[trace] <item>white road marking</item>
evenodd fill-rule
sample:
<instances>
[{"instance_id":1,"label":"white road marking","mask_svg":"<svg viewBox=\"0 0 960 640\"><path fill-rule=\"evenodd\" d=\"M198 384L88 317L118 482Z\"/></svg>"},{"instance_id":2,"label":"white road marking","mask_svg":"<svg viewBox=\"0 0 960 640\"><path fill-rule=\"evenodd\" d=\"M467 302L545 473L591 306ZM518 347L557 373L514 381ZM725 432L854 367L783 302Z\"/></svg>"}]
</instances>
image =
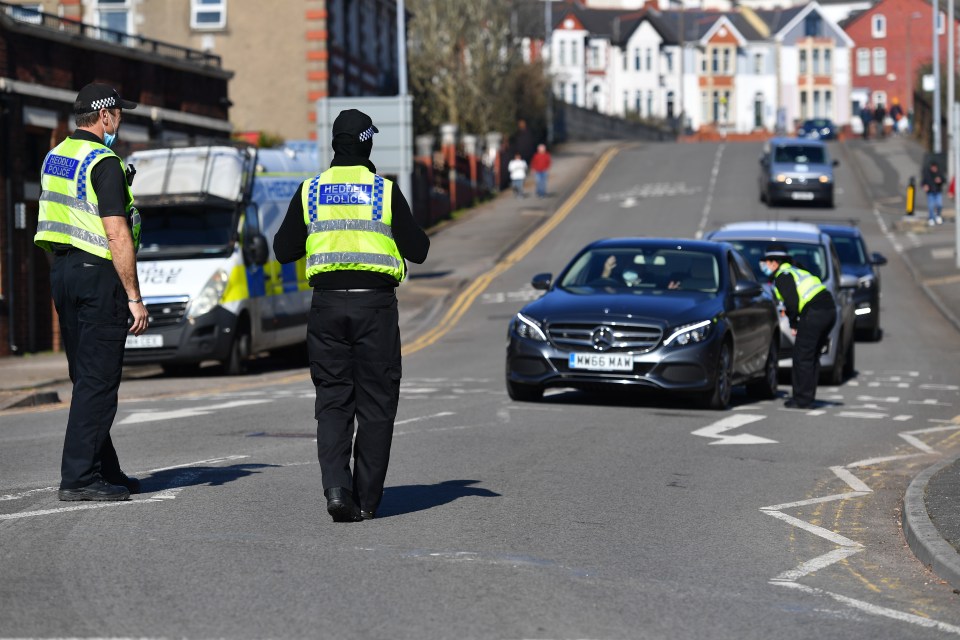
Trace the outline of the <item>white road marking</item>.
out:
<instances>
[{"instance_id":1,"label":"white road marking","mask_svg":"<svg viewBox=\"0 0 960 640\"><path fill-rule=\"evenodd\" d=\"M438 432L447 431L463 430L477 428L484 425L461 425L459 426L439 427L413 431L394 432L393 437L397 437L407 435L415 435Z\"/></svg>"},{"instance_id":2,"label":"white road marking","mask_svg":"<svg viewBox=\"0 0 960 640\"><path fill-rule=\"evenodd\" d=\"M6 501L20 499L36 493L54 491L58 489L58 487L44 487L46 488L35 489L15 494L8 494L0 496L0 501Z\"/></svg>"},{"instance_id":3,"label":"white road marking","mask_svg":"<svg viewBox=\"0 0 960 640\"><path fill-rule=\"evenodd\" d=\"M907 421L911 419L913 417L910 415L897 415L892 418L893 421Z\"/></svg>"},{"instance_id":4,"label":"white road marking","mask_svg":"<svg viewBox=\"0 0 960 640\"><path fill-rule=\"evenodd\" d=\"M827 553L807 561L790 570L783 572L771 580L771 583L776 582L794 582L799 579L829 566L863 550L863 546L842 546Z\"/></svg>"},{"instance_id":5,"label":"white road marking","mask_svg":"<svg viewBox=\"0 0 960 640\"><path fill-rule=\"evenodd\" d=\"M766 508L760 508L764 513L825 539L844 547L853 547L862 548L862 544L849 539L842 535L811 523L775 510L769 510ZM863 494L857 492L844 495L856 497Z\"/></svg>"},{"instance_id":6,"label":"white road marking","mask_svg":"<svg viewBox=\"0 0 960 640\"><path fill-rule=\"evenodd\" d=\"M855 491L862 492L872 492L872 489L864 482L845 468L840 466L829 467L838 478L846 482L849 487Z\"/></svg>"},{"instance_id":7,"label":"white road marking","mask_svg":"<svg viewBox=\"0 0 960 640\"><path fill-rule=\"evenodd\" d=\"M841 411L836 414L839 417L865 419L879 419L886 418L888 414L882 413L865 412L847 411Z\"/></svg>"},{"instance_id":8,"label":"white road marking","mask_svg":"<svg viewBox=\"0 0 960 640\"><path fill-rule=\"evenodd\" d=\"M824 415L827 413L825 410L812 410L805 413L806 416L810 416L814 417ZM781 409L785 411L790 411L787 409Z\"/></svg>"},{"instance_id":9,"label":"white road marking","mask_svg":"<svg viewBox=\"0 0 960 640\"><path fill-rule=\"evenodd\" d=\"M896 403L900 403L900 398L895 396L876 397L872 396L867 396L857 396L856 400L860 402L875 402Z\"/></svg>"},{"instance_id":10,"label":"white road marking","mask_svg":"<svg viewBox=\"0 0 960 640\"><path fill-rule=\"evenodd\" d=\"M934 406L953 406L952 403L945 402L941 402L936 399L925 399L920 401L912 400L908 401L909 404L917 405Z\"/></svg>"},{"instance_id":11,"label":"white road marking","mask_svg":"<svg viewBox=\"0 0 960 640\"><path fill-rule=\"evenodd\" d=\"M885 617L927 628L931 628L955 634L960 635L960 627L941 622L936 620L876 605L863 601L820 589L806 586L796 582L788 581L771 580L770 584L792 588L809 594L827 596L841 603L869 614Z\"/></svg>"},{"instance_id":12,"label":"white road marking","mask_svg":"<svg viewBox=\"0 0 960 640\"><path fill-rule=\"evenodd\" d=\"M738 414L724 418L708 426L693 431L691 435L716 439L709 444L762 444L777 443L777 441L749 434L741 434L729 436L723 434L727 431L764 419L766 416Z\"/></svg>"},{"instance_id":13,"label":"white road marking","mask_svg":"<svg viewBox=\"0 0 960 640\"><path fill-rule=\"evenodd\" d=\"M416 417L398 421L395 421L394 426L398 425L407 424L413 422L417 422L430 419L451 416L456 414L453 412L440 412L435 414L424 416Z\"/></svg>"},{"instance_id":14,"label":"white road marking","mask_svg":"<svg viewBox=\"0 0 960 640\"><path fill-rule=\"evenodd\" d=\"M918 386L920 389L931 390L935 390L956 391L960 390L960 386L956 385L948 384L922 384Z\"/></svg>"},{"instance_id":15,"label":"white road marking","mask_svg":"<svg viewBox=\"0 0 960 640\"><path fill-rule=\"evenodd\" d=\"M133 505L157 502L157 500L152 498L146 499L122 501L94 502L86 502L82 504L51 509L21 512L9 514L0 514L0 521L11 520L70 512L85 510L98 509L108 507Z\"/></svg>"},{"instance_id":16,"label":"white road marking","mask_svg":"<svg viewBox=\"0 0 960 640\"><path fill-rule=\"evenodd\" d=\"M785 509L824 503L828 502L856 497L873 491L867 487L866 490L861 490L826 496L770 506L760 508L764 511L779 511Z\"/></svg>"},{"instance_id":17,"label":"white road marking","mask_svg":"<svg viewBox=\"0 0 960 640\"><path fill-rule=\"evenodd\" d=\"M713 199L715 187L719 173L721 160L726 143L721 143L716 152L713 166L711 172L711 176L707 192L706 199L701 219L695 234L696 239L702 238L707 225Z\"/></svg>"},{"instance_id":18,"label":"white road marking","mask_svg":"<svg viewBox=\"0 0 960 640\"><path fill-rule=\"evenodd\" d=\"M269 399L257 399L255 400L238 400L219 404L209 405L202 407L187 408L170 411L156 411L150 410L135 412L116 424L133 424L165 420L204 416L219 410L268 403L273 401Z\"/></svg>"}]
</instances>

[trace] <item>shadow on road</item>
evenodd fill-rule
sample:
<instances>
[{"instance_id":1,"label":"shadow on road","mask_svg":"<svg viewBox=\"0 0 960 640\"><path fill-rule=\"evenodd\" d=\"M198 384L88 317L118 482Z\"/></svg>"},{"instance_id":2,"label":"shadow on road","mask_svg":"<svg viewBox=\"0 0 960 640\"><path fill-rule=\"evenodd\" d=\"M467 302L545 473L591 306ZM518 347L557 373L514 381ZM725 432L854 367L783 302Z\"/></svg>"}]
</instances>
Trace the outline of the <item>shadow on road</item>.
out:
<instances>
[{"instance_id":1,"label":"shadow on road","mask_svg":"<svg viewBox=\"0 0 960 640\"><path fill-rule=\"evenodd\" d=\"M146 477L141 479L142 493L150 493L191 486L205 485L210 486L221 486L239 479L258 473L260 469L279 466L268 464L249 464L237 464L224 467L214 466L205 466L187 467L157 471Z\"/></svg>"},{"instance_id":2,"label":"shadow on road","mask_svg":"<svg viewBox=\"0 0 960 640\"><path fill-rule=\"evenodd\" d=\"M377 513L377 518L387 517L420 511L447 504L461 498L470 496L489 497L498 497L502 495L489 490L471 486L481 481L475 480L448 480L437 484L429 485L407 485L385 488L382 504Z\"/></svg>"}]
</instances>

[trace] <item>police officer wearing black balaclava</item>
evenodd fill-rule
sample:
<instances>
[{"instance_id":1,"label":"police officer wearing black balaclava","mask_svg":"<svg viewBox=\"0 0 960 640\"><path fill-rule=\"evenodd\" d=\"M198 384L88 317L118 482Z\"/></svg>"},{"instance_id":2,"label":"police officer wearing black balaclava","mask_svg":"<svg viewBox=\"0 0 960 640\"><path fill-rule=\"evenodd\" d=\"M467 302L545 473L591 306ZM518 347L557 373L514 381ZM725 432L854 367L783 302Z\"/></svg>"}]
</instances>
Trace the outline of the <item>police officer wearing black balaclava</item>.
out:
<instances>
[{"instance_id":1,"label":"police officer wearing black balaclava","mask_svg":"<svg viewBox=\"0 0 960 640\"><path fill-rule=\"evenodd\" d=\"M374 135L379 132L369 116L355 109L342 111L334 122L332 146L335 154L330 168L302 184L293 197L274 241L275 257L284 264L307 258L306 275L314 291L308 324L307 339L311 376L316 390L317 448L328 512L335 522L351 522L373 518L382 499L399 397L401 361L396 288L406 275L406 260L422 264L429 250L429 239L415 221L408 204L397 185L379 175L370 160ZM350 467L351 447L354 458L353 473ZM358 427L352 448L355 419Z\"/></svg>"}]
</instances>

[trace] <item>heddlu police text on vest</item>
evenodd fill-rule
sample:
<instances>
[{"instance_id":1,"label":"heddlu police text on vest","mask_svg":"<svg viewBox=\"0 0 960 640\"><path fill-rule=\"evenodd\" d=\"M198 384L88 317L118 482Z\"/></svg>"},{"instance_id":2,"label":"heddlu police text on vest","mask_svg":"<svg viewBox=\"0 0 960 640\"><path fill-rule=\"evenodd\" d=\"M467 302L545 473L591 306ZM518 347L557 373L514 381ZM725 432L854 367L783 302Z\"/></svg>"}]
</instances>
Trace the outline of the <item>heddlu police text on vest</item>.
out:
<instances>
[{"instance_id":1,"label":"heddlu police text on vest","mask_svg":"<svg viewBox=\"0 0 960 640\"><path fill-rule=\"evenodd\" d=\"M373 185L369 184L337 183L320 184L319 204L324 205L370 205L372 202L372 195Z\"/></svg>"}]
</instances>

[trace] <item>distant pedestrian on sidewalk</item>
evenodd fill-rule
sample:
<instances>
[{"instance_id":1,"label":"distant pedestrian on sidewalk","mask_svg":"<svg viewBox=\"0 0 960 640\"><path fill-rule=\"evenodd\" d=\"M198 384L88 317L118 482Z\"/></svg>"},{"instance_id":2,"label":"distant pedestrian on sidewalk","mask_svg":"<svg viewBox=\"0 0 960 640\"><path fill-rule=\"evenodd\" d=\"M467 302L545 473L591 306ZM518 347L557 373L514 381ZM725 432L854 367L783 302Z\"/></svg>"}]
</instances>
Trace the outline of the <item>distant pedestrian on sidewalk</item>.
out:
<instances>
[{"instance_id":1,"label":"distant pedestrian on sidewalk","mask_svg":"<svg viewBox=\"0 0 960 640\"><path fill-rule=\"evenodd\" d=\"M524 184L527 174L528 167L526 163L518 151L508 165L508 171L512 184L516 198L524 198Z\"/></svg>"},{"instance_id":2,"label":"distant pedestrian on sidewalk","mask_svg":"<svg viewBox=\"0 0 960 640\"><path fill-rule=\"evenodd\" d=\"M548 173L551 166L551 157L544 144L540 144L531 161L531 169L534 173L537 197L544 198L547 196L547 189Z\"/></svg>"},{"instance_id":3,"label":"distant pedestrian on sidewalk","mask_svg":"<svg viewBox=\"0 0 960 640\"><path fill-rule=\"evenodd\" d=\"M926 194L928 209L928 225L943 224L942 211L943 204L942 197L942 193L944 181L944 176L939 170L939 166L936 161L932 161L924 172L922 179L922 185Z\"/></svg>"},{"instance_id":4,"label":"distant pedestrian on sidewalk","mask_svg":"<svg viewBox=\"0 0 960 640\"><path fill-rule=\"evenodd\" d=\"M66 352L73 389L63 449L58 499L68 501L93 500L102 501L123 500L140 491L140 482L123 473L109 433L117 411L126 334L141 335L148 327L148 314L141 298L135 257L140 244L140 220L130 188L132 176L118 155L110 149L117 137L123 110L138 106L121 98L115 89L103 84L89 84L79 91L73 109L77 129L46 155L40 174L41 196L35 244L54 255L51 273L51 289Z\"/></svg>"},{"instance_id":5,"label":"distant pedestrian on sidewalk","mask_svg":"<svg viewBox=\"0 0 960 640\"><path fill-rule=\"evenodd\" d=\"M886 133L885 129L886 109L882 103L878 103L874 112L874 119L877 129L877 138L885 138Z\"/></svg>"},{"instance_id":6,"label":"distant pedestrian on sidewalk","mask_svg":"<svg viewBox=\"0 0 960 640\"><path fill-rule=\"evenodd\" d=\"M868 140L870 136L870 131L873 114L873 112L869 105L866 103L859 113L863 125L862 136L863 140Z\"/></svg>"}]
</instances>

